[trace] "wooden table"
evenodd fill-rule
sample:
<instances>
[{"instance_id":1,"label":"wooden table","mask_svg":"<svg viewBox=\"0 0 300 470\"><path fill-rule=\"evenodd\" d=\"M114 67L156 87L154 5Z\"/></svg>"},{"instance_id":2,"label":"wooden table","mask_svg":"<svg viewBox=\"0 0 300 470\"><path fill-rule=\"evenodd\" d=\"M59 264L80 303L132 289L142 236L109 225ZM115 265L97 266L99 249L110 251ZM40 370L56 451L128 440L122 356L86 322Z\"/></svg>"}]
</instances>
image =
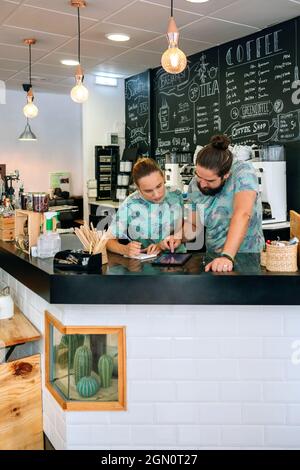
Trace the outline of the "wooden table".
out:
<instances>
[{"instance_id":1,"label":"wooden table","mask_svg":"<svg viewBox=\"0 0 300 470\"><path fill-rule=\"evenodd\" d=\"M41 377L40 354L30 356L10 362L3 362L0 366L0 450L43 450L43 442L42 404L41 387ZM9 348L5 358L7 360L16 346L41 339L41 334L23 314L16 306L13 318L0 320L0 348Z\"/></svg>"},{"instance_id":2,"label":"wooden table","mask_svg":"<svg viewBox=\"0 0 300 470\"><path fill-rule=\"evenodd\" d=\"M5 357L5 361L7 361L17 345L22 345L28 342L36 341L41 338L41 334L24 315L19 309L19 308L15 306L15 313L13 317L8 319L0 320L0 349L10 347Z\"/></svg>"}]
</instances>

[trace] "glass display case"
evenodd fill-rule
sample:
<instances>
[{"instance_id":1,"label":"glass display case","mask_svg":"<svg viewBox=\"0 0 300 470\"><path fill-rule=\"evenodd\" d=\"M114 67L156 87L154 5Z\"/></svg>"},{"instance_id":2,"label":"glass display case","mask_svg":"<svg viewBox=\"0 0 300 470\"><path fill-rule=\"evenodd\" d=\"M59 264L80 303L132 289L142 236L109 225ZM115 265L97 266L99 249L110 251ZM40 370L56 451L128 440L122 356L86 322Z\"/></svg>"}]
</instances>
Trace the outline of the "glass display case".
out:
<instances>
[{"instance_id":1,"label":"glass display case","mask_svg":"<svg viewBox=\"0 0 300 470\"><path fill-rule=\"evenodd\" d=\"M125 409L125 327L88 327L64 326L48 312L46 312L46 329L45 333L46 341L46 386L63 408L70 410L102 410L116 410Z\"/></svg>"}]
</instances>

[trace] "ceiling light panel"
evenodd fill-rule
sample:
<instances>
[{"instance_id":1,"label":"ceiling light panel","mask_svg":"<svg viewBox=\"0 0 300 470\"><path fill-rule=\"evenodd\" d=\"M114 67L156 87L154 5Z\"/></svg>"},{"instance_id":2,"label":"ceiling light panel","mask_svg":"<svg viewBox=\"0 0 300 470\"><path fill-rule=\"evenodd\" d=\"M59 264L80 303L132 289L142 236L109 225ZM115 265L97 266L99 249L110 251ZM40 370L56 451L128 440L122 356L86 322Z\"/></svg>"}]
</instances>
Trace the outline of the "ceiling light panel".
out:
<instances>
[{"instance_id":1,"label":"ceiling light panel","mask_svg":"<svg viewBox=\"0 0 300 470\"><path fill-rule=\"evenodd\" d=\"M191 55L209 48L213 45L211 43L194 41L182 38L182 34L179 39L180 47L187 55ZM163 36L159 38L149 42L148 43L137 48L139 50L153 51L154 52L161 53L166 47L166 38L167 37Z\"/></svg>"},{"instance_id":2,"label":"ceiling light panel","mask_svg":"<svg viewBox=\"0 0 300 470\"><path fill-rule=\"evenodd\" d=\"M39 62L40 63L57 66L59 66L63 67L60 62L61 60L66 58L66 54L69 58L74 58L74 60L77 60L77 55L72 54L63 52L59 53L60 52L54 52L41 59ZM81 58L81 63L84 68L92 68L99 64L99 60L96 59L98 58L90 58L83 56ZM73 54L77 49L77 45L74 50L73 48Z\"/></svg>"},{"instance_id":3,"label":"ceiling light panel","mask_svg":"<svg viewBox=\"0 0 300 470\"><path fill-rule=\"evenodd\" d=\"M131 0L86 0L88 8L84 8L81 13L81 19L87 18L90 19L99 20L104 18L110 15L121 8L127 5ZM70 1L68 0L26 0L26 5L29 5L46 9L75 15L76 17L76 12L70 12Z\"/></svg>"},{"instance_id":4,"label":"ceiling light panel","mask_svg":"<svg viewBox=\"0 0 300 470\"><path fill-rule=\"evenodd\" d=\"M125 43L120 43L119 45L124 48L131 47L135 47L143 43L153 39L159 35L157 33L149 32L134 28L120 26L109 23L100 23L95 26L91 28L86 32L82 32L82 40L83 39L109 44L113 44L107 39L106 34L111 33L119 33L128 34L130 37L130 45Z\"/></svg>"},{"instance_id":5,"label":"ceiling light panel","mask_svg":"<svg viewBox=\"0 0 300 470\"><path fill-rule=\"evenodd\" d=\"M256 32L258 29L254 27L240 25L234 24L230 24L227 22L209 18L205 18L200 20L194 24L180 30L181 38L185 38L189 39L209 41L213 44L221 44L231 40L239 38Z\"/></svg>"},{"instance_id":6,"label":"ceiling light panel","mask_svg":"<svg viewBox=\"0 0 300 470\"><path fill-rule=\"evenodd\" d=\"M109 40L117 42L125 42L130 40L130 36L126 34L114 33L109 33L105 35Z\"/></svg>"},{"instance_id":7,"label":"ceiling light panel","mask_svg":"<svg viewBox=\"0 0 300 470\"><path fill-rule=\"evenodd\" d=\"M0 3L0 23L2 23L12 12L18 8L18 5L14 3L9 3L5 1L1 0Z\"/></svg>"},{"instance_id":8,"label":"ceiling light panel","mask_svg":"<svg viewBox=\"0 0 300 470\"><path fill-rule=\"evenodd\" d=\"M42 31L54 34L64 35L73 37L77 35L77 27L76 16L68 14L60 14L62 13L26 6L21 6L6 22L6 24L29 29ZM81 26L83 30L95 24L95 20L83 19L81 23ZM66 2L70 11L70 4Z\"/></svg>"},{"instance_id":9,"label":"ceiling light panel","mask_svg":"<svg viewBox=\"0 0 300 470\"><path fill-rule=\"evenodd\" d=\"M26 53L28 53L26 46L16 46L6 45L0 44L0 55L1 59L10 59L24 61L24 58L26 58ZM32 60L34 61L38 60L45 55L45 51L42 51L37 49L33 49L32 52ZM28 64L28 61L25 63Z\"/></svg>"},{"instance_id":10,"label":"ceiling light panel","mask_svg":"<svg viewBox=\"0 0 300 470\"><path fill-rule=\"evenodd\" d=\"M30 37L33 33L33 31L28 29L11 27L13 26L2 25L0 28L0 43L2 44L19 45L25 37ZM34 36L36 37L38 43L37 45L37 49L47 51L49 51L62 45L69 37L64 36L49 34L41 32L34 32Z\"/></svg>"},{"instance_id":11,"label":"ceiling light panel","mask_svg":"<svg viewBox=\"0 0 300 470\"><path fill-rule=\"evenodd\" d=\"M235 6L235 8L225 8L211 16L218 18L242 24L246 24L258 28L262 28L274 23L274 21L274 17L278 18L275 23L278 23L284 21L300 14L300 5L289 2L282 2L282 0L239 0Z\"/></svg>"},{"instance_id":12,"label":"ceiling light panel","mask_svg":"<svg viewBox=\"0 0 300 470\"><path fill-rule=\"evenodd\" d=\"M78 60L70 59L64 59L60 61L61 64L67 66L75 66L79 65L79 64Z\"/></svg>"},{"instance_id":13,"label":"ceiling light panel","mask_svg":"<svg viewBox=\"0 0 300 470\"><path fill-rule=\"evenodd\" d=\"M166 23L168 20L170 12L170 0L169 0L167 8L149 3L145 3L139 2L132 4L125 9L113 15L109 19L109 23L134 27L145 30L165 34L166 30ZM197 20L197 16L188 12L176 11L176 23L178 28L191 22Z\"/></svg>"},{"instance_id":14,"label":"ceiling light panel","mask_svg":"<svg viewBox=\"0 0 300 470\"><path fill-rule=\"evenodd\" d=\"M0 72L0 80L3 80L4 81L8 79L14 75L16 73L13 71L9 71L1 69Z\"/></svg>"},{"instance_id":15,"label":"ceiling light panel","mask_svg":"<svg viewBox=\"0 0 300 470\"><path fill-rule=\"evenodd\" d=\"M237 0L211 0L205 3L191 3L184 0L176 0L174 3L174 12L177 19L178 10L182 10L194 13L200 15L208 15L229 5L231 5L237 2ZM163 5L167 7L170 5L169 0L153 0L154 3ZM251 0L248 1L251 3Z\"/></svg>"},{"instance_id":16,"label":"ceiling light panel","mask_svg":"<svg viewBox=\"0 0 300 470\"><path fill-rule=\"evenodd\" d=\"M113 43L109 40L109 44L103 44L100 48L99 43L88 41L81 39L81 55L86 57L97 58L99 62L105 60L110 57L121 53L124 51L124 48L120 48L119 43ZM77 39L73 39L73 40L64 46L58 49L57 52L61 53L63 52L68 55L74 53L77 49Z\"/></svg>"}]
</instances>

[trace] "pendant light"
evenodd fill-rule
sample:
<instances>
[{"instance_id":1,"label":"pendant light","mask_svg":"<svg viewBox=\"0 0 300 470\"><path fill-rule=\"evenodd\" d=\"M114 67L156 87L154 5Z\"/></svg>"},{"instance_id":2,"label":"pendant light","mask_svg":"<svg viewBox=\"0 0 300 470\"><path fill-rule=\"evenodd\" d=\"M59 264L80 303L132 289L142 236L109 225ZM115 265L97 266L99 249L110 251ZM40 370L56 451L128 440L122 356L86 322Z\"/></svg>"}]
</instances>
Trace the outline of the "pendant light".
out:
<instances>
[{"instance_id":1,"label":"pendant light","mask_svg":"<svg viewBox=\"0 0 300 470\"><path fill-rule=\"evenodd\" d=\"M37 139L36 135L33 133L29 124L29 120L27 117L27 122L25 128L25 129L21 135L20 135L18 140L23 141L36 141Z\"/></svg>"},{"instance_id":2,"label":"pendant light","mask_svg":"<svg viewBox=\"0 0 300 470\"><path fill-rule=\"evenodd\" d=\"M32 89L31 74L31 46L35 44L37 40L33 39L24 39L24 44L29 46L29 84L23 85L24 91L28 92L27 93L27 104L23 107L23 112L26 117L31 119L36 117L38 114L38 110L37 106L33 103L34 97Z\"/></svg>"},{"instance_id":3,"label":"pendant light","mask_svg":"<svg viewBox=\"0 0 300 470\"><path fill-rule=\"evenodd\" d=\"M89 93L87 89L83 84L84 76L83 70L80 63L80 8L86 7L86 2L83 0L71 0L71 5L77 8L78 24L78 61L79 65L77 66L75 75L76 85L72 88L71 93L71 97L73 101L77 103L81 103L85 102L88 98Z\"/></svg>"},{"instance_id":4,"label":"pendant light","mask_svg":"<svg viewBox=\"0 0 300 470\"><path fill-rule=\"evenodd\" d=\"M169 19L167 34L169 45L167 50L163 54L161 60L161 64L164 70L171 74L177 74L182 72L185 68L187 64L187 59L185 55L178 47L179 36L179 32L173 15L173 0L171 0L171 15Z\"/></svg>"}]
</instances>

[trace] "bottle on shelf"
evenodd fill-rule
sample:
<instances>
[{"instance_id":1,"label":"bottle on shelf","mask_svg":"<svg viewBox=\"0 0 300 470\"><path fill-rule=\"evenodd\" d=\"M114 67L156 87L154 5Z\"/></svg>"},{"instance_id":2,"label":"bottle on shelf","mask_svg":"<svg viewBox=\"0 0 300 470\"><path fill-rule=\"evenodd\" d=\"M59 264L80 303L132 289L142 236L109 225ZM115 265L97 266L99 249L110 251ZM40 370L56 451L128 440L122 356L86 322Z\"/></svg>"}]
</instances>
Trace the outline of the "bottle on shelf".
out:
<instances>
[{"instance_id":1,"label":"bottle on shelf","mask_svg":"<svg viewBox=\"0 0 300 470\"><path fill-rule=\"evenodd\" d=\"M53 219L57 216L57 212L45 212L44 217L45 215L46 223L45 232L39 236L37 244L37 256L41 258L45 258L52 257L61 250L61 240L60 236L58 232L53 231Z\"/></svg>"}]
</instances>

